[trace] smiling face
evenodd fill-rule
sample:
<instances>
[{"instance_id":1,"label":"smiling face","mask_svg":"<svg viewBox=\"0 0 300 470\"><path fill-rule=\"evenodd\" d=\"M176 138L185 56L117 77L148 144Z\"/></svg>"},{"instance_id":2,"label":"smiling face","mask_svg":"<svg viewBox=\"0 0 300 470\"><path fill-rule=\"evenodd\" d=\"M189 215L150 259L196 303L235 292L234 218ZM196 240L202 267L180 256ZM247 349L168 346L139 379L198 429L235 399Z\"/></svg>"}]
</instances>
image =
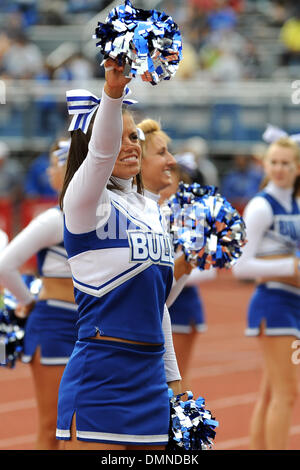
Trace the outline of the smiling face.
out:
<instances>
[{"instance_id":1,"label":"smiling face","mask_svg":"<svg viewBox=\"0 0 300 470\"><path fill-rule=\"evenodd\" d=\"M141 164L141 148L139 142L136 126L132 117L129 113L124 113L123 118L123 130L121 148L112 173L113 176L123 179L129 179L135 176L139 173Z\"/></svg>"},{"instance_id":2,"label":"smiling face","mask_svg":"<svg viewBox=\"0 0 300 470\"><path fill-rule=\"evenodd\" d=\"M144 187L148 190L158 195L160 191L168 186L172 183L172 175L171 171L176 165L176 161L172 154L169 152L167 139L162 133L155 133L146 141L145 150L143 154L142 165L142 175Z\"/></svg>"},{"instance_id":3,"label":"smiling face","mask_svg":"<svg viewBox=\"0 0 300 470\"><path fill-rule=\"evenodd\" d=\"M278 188L285 189L292 188L295 182L296 178L300 173L299 159L297 154L295 148L287 146L283 146L279 144L273 144L269 149L265 157L264 166L266 174L269 180L273 182Z\"/></svg>"}]
</instances>

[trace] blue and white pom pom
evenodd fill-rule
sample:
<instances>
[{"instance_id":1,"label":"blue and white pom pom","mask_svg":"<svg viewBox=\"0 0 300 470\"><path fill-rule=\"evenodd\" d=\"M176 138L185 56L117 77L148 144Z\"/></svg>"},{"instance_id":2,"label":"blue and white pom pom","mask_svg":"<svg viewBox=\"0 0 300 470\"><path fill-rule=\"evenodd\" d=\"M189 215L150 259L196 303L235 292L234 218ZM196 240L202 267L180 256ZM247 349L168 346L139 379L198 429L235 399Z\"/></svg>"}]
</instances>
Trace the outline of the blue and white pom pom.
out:
<instances>
[{"instance_id":1,"label":"blue and white pom pom","mask_svg":"<svg viewBox=\"0 0 300 470\"><path fill-rule=\"evenodd\" d=\"M125 0L125 3L113 9L109 14L104 23L99 22L95 32L94 38L99 40L96 45L99 48L105 59L109 57L118 60L120 65L125 63L125 75L132 78L139 74L144 81L149 81L153 86L164 80L168 80L175 75L182 57L182 41L180 32L177 25L170 16L163 12L159 12L155 10L146 10L134 8L129 0Z\"/></svg>"},{"instance_id":2,"label":"blue and white pom pom","mask_svg":"<svg viewBox=\"0 0 300 470\"><path fill-rule=\"evenodd\" d=\"M197 400L193 400L193 393L190 391L174 396L172 389L169 389L170 409L170 417L169 440L166 450L171 451L175 451L180 449L185 451L198 450L209 450L213 448L213 440L216 434L215 430L219 423L212 416L210 411L205 409L205 401L201 396ZM180 398L187 394L187 400L183 402Z\"/></svg>"},{"instance_id":3,"label":"blue and white pom pom","mask_svg":"<svg viewBox=\"0 0 300 470\"><path fill-rule=\"evenodd\" d=\"M185 254L187 261L192 262L201 270L213 268L230 268L242 254L241 248L246 244L246 235L245 224L242 218L235 208L223 197L217 192L217 188L212 186L203 186L196 183L189 185L181 182L175 195L171 197L167 203L170 231L173 238L174 250L181 246Z\"/></svg>"},{"instance_id":4,"label":"blue and white pom pom","mask_svg":"<svg viewBox=\"0 0 300 470\"><path fill-rule=\"evenodd\" d=\"M3 297L3 304L0 310L0 339L2 346L4 343L5 353L4 361L0 364L8 368L14 368L16 362L21 356L23 349L23 341L25 333L24 326L25 328L25 320L17 318L14 313L17 304L14 298L7 291Z\"/></svg>"},{"instance_id":5,"label":"blue and white pom pom","mask_svg":"<svg viewBox=\"0 0 300 470\"><path fill-rule=\"evenodd\" d=\"M5 355L4 361L0 363L0 365L9 368L14 368L17 360L21 358L23 351L23 344L25 333L26 318L20 318L15 315L15 311L17 306L17 301L13 295L5 288L0 309L0 341L3 346L4 343ZM33 295L37 295L41 286L41 281L30 275L22 275L23 279L29 288Z\"/></svg>"}]
</instances>

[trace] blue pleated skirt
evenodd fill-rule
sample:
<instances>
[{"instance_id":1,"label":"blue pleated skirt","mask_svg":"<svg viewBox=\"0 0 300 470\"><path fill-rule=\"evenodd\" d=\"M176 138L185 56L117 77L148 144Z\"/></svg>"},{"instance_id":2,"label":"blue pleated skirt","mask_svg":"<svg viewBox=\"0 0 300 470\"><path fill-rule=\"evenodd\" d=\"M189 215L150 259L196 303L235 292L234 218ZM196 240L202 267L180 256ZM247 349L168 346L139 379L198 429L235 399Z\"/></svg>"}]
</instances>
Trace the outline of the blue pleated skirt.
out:
<instances>
[{"instance_id":1,"label":"blue pleated skirt","mask_svg":"<svg viewBox=\"0 0 300 470\"><path fill-rule=\"evenodd\" d=\"M45 365L65 365L68 361L77 340L77 330L76 323L78 319L77 308L76 304L62 301L52 300L39 300L30 314L26 322L23 349L22 362L27 363L31 361L38 346L40 350L41 357L40 362Z\"/></svg>"},{"instance_id":2,"label":"blue pleated skirt","mask_svg":"<svg viewBox=\"0 0 300 470\"><path fill-rule=\"evenodd\" d=\"M247 326L246 333L247 336L259 336L261 324L264 323L264 334L271 336L291 335L300 338L300 289L287 286L283 288L275 288L262 284L257 287L252 297L249 305Z\"/></svg>"},{"instance_id":3,"label":"blue pleated skirt","mask_svg":"<svg viewBox=\"0 0 300 470\"><path fill-rule=\"evenodd\" d=\"M202 300L199 295L197 287L193 286L188 286L183 288L183 289L175 301L169 309L172 327L172 331L176 333L190 333L193 328L200 332L204 332L207 328Z\"/></svg>"},{"instance_id":4,"label":"blue pleated skirt","mask_svg":"<svg viewBox=\"0 0 300 470\"><path fill-rule=\"evenodd\" d=\"M66 440L70 440L70 430L73 416L76 415L76 435L78 440L93 442L99 442L129 445L165 445L168 441L169 415L169 400L163 360L164 346L138 345L105 340L82 340L77 342L71 357L64 371L59 390L57 427L56 438Z\"/></svg>"}]
</instances>

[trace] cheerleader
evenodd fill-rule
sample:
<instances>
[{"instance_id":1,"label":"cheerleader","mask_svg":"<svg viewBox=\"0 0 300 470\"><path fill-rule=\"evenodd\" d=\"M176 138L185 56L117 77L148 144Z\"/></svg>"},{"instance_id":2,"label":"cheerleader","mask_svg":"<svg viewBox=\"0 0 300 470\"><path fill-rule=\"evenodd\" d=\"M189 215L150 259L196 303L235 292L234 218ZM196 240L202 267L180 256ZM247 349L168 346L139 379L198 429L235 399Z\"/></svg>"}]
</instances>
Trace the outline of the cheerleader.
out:
<instances>
[{"instance_id":1,"label":"cheerleader","mask_svg":"<svg viewBox=\"0 0 300 470\"><path fill-rule=\"evenodd\" d=\"M288 137L281 137L270 144L264 158L264 168L268 182L261 192L247 204L244 214L248 241L239 260L233 270L235 276L241 279L255 279L257 286L250 303L248 313L248 326L246 332L247 336L257 336L262 350L264 362L263 379L258 399L252 417L250 435L250 449L286 449L293 407L297 397L298 370L292 359L292 344L295 338L300 338L300 261L295 254L300 241L300 202L295 196L297 189L295 183L300 170L300 149L296 142Z\"/></svg>"},{"instance_id":2,"label":"cheerleader","mask_svg":"<svg viewBox=\"0 0 300 470\"><path fill-rule=\"evenodd\" d=\"M78 340L63 375L59 392L57 430L57 438L65 441L64 449L129 449L133 447L139 449L163 449L168 440L169 418L168 384L176 394L180 391L180 376L173 348L170 324L165 304L173 279L173 259L170 239L162 224L157 205L133 189L133 178L136 177L138 192L141 188L140 168L141 152L137 129L131 115L126 111L122 114L122 104L128 79L123 74L124 68L117 65L115 61L108 59L105 64L105 83L99 108L86 134L79 129L73 132L64 185L61 197L65 218L65 242L73 277L75 296L78 307Z\"/></svg>"},{"instance_id":3,"label":"cheerleader","mask_svg":"<svg viewBox=\"0 0 300 470\"><path fill-rule=\"evenodd\" d=\"M142 133L141 145L142 149L142 167L141 172L144 189L144 195L157 203L160 203L160 195L162 191L169 187L172 183L172 176L176 165L176 161L173 155L169 152L168 147L170 140L169 136L161 129L160 125L157 121L150 119L145 119L136 126ZM184 254L179 254L176 258L174 266L174 276L172 289L166 303L169 307L182 290L184 284L193 267L190 263L186 262Z\"/></svg>"},{"instance_id":4,"label":"cheerleader","mask_svg":"<svg viewBox=\"0 0 300 470\"><path fill-rule=\"evenodd\" d=\"M216 269L201 271L198 269L193 269L189 275L184 275L181 279L183 289L176 299L171 293L167 301L171 320L174 346L178 362L179 368L183 378L182 385L183 389L191 389L191 383L190 370L191 360L199 333L204 333L207 329L204 307L199 290L199 283L215 279L217 275ZM171 170L172 176L171 184L164 188L160 193L160 202L161 204L176 192L180 181L191 184L193 180L191 174L187 172L187 167L182 165L178 165ZM198 181L201 176L197 174Z\"/></svg>"},{"instance_id":5,"label":"cheerleader","mask_svg":"<svg viewBox=\"0 0 300 470\"><path fill-rule=\"evenodd\" d=\"M19 303L16 313L20 316L28 317L25 328L24 349L22 359L23 363L30 363L36 395L38 414L38 428L36 449L53 450L58 449L58 443L55 437L58 389L63 370L73 349L77 337L76 332L77 308L74 302L73 286L71 278L71 274L63 241L63 216L59 207L53 207L39 215L12 240L0 256L0 283L14 295ZM64 176L67 148L54 146L48 171L51 184L55 190L59 192L62 186ZM24 263L35 254L37 255L38 271L42 285L37 301L33 296L23 281L20 270Z\"/></svg>"}]
</instances>

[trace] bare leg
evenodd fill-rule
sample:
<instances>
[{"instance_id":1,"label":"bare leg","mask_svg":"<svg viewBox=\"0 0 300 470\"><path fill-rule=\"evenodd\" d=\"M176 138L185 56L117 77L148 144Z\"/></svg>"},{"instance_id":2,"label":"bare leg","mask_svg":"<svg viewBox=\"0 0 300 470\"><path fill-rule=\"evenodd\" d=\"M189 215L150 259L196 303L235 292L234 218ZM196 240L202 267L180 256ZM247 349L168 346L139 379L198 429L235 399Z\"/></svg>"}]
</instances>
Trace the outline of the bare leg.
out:
<instances>
[{"instance_id":1,"label":"bare leg","mask_svg":"<svg viewBox=\"0 0 300 470\"><path fill-rule=\"evenodd\" d=\"M190 334L178 333L173 333L173 342L177 360L179 369L182 377L182 389L183 391L191 389L191 378L189 374L190 362L196 338L198 334L194 329Z\"/></svg>"},{"instance_id":2,"label":"bare leg","mask_svg":"<svg viewBox=\"0 0 300 470\"><path fill-rule=\"evenodd\" d=\"M298 390L298 370L296 365L292 361L292 349L291 345L295 338L291 336L277 336L273 337L263 336L261 338L267 372L268 374L271 391L271 398L266 415L265 434L266 450L285 450L287 446L292 413L297 398Z\"/></svg>"},{"instance_id":3,"label":"bare leg","mask_svg":"<svg viewBox=\"0 0 300 470\"><path fill-rule=\"evenodd\" d=\"M31 369L33 377L38 409L38 432L36 444L36 450L56 450L59 448L59 444L55 436L57 416L57 407L58 391L61 378L65 366L55 365L51 366L40 364L40 349L38 348L31 363Z\"/></svg>"},{"instance_id":4,"label":"bare leg","mask_svg":"<svg viewBox=\"0 0 300 470\"><path fill-rule=\"evenodd\" d=\"M258 399L255 405L251 419L250 428L250 450L262 450L266 449L265 438L265 423L267 410L270 402L270 385L268 379L267 374L265 370L263 375Z\"/></svg>"}]
</instances>

